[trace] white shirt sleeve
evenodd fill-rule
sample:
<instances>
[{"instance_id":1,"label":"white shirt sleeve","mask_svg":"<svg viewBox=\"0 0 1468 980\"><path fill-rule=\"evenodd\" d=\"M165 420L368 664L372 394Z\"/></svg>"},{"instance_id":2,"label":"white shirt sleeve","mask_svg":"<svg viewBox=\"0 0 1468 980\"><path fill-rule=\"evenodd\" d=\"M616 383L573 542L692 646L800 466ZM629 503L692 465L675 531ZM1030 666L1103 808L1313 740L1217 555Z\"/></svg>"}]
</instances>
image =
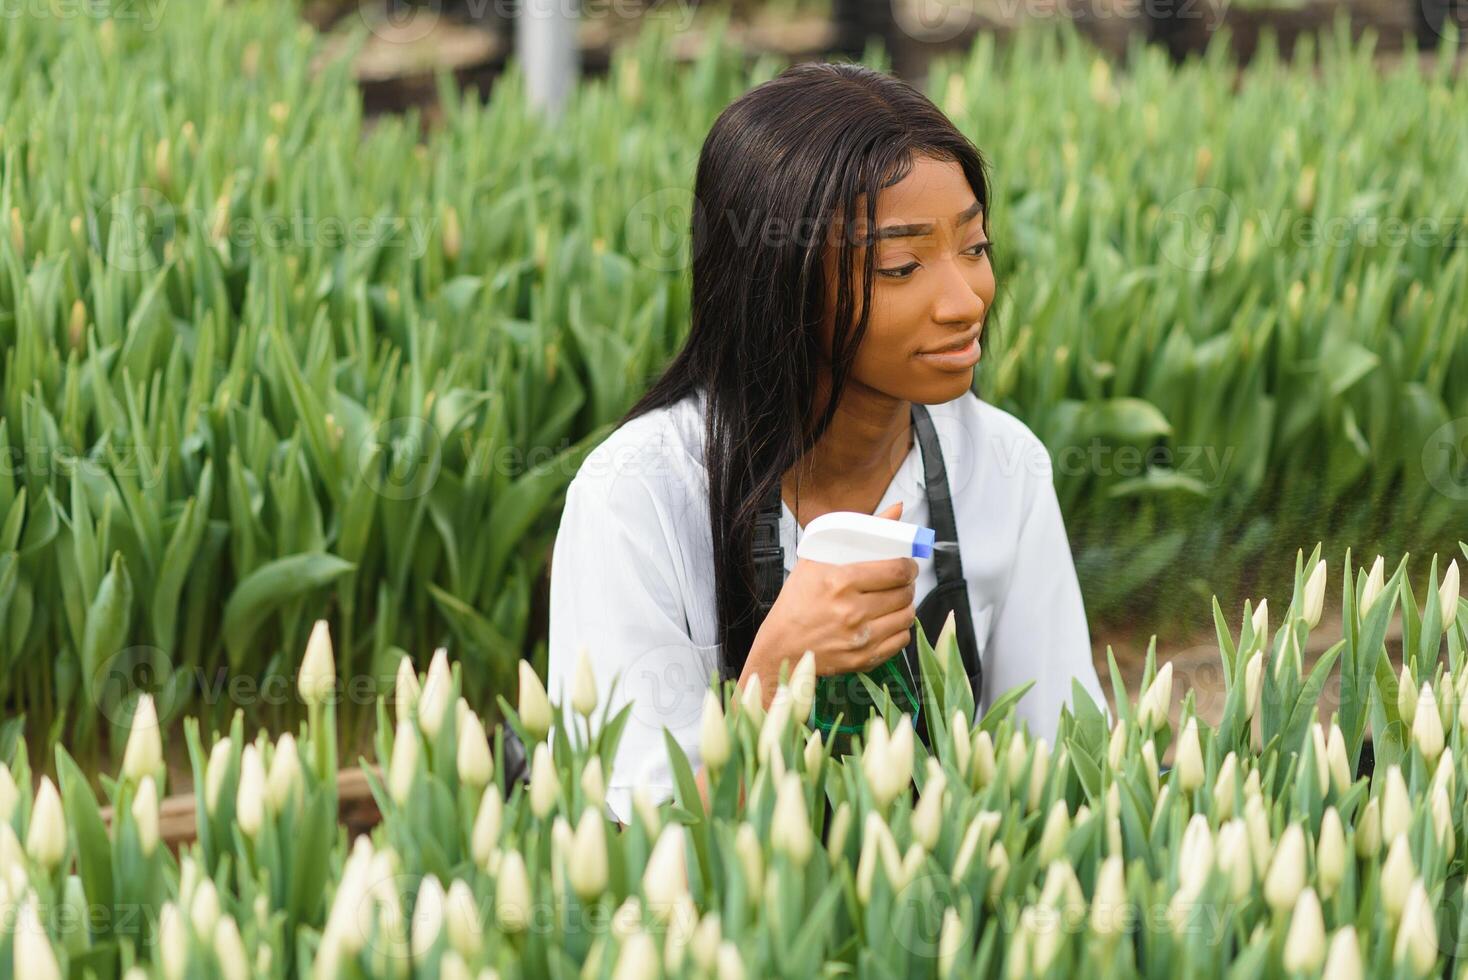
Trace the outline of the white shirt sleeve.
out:
<instances>
[{"instance_id":1,"label":"white shirt sleeve","mask_svg":"<svg viewBox=\"0 0 1468 980\"><path fill-rule=\"evenodd\" d=\"M672 795L674 782L663 736L665 726L674 735L696 770L699 763L698 733L704 696L717 669L717 646L697 647L690 639L678 567L681 556L669 519L670 502L658 500L640 474L614 473L572 479L552 553L549 604L547 691L554 702L568 701L579 651L586 648L595 674L599 703L592 722L615 714L625 705L632 704L607 781L607 805L622 823L630 822L632 787L645 784L654 802Z\"/></svg>"},{"instance_id":2,"label":"white shirt sleeve","mask_svg":"<svg viewBox=\"0 0 1468 980\"><path fill-rule=\"evenodd\" d=\"M994 616L986 658L983 701L985 709L999 696L1026 681L1036 682L1016 705L1016 722L1027 722L1032 736L1045 738L1053 744L1063 705L1071 705L1071 679L1077 679L1106 716L1109 728L1111 716L1093 661L1089 631L1078 580L1055 489L1047 471L1035 477L1027 511L1022 521L1009 584Z\"/></svg>"}]
</instances>

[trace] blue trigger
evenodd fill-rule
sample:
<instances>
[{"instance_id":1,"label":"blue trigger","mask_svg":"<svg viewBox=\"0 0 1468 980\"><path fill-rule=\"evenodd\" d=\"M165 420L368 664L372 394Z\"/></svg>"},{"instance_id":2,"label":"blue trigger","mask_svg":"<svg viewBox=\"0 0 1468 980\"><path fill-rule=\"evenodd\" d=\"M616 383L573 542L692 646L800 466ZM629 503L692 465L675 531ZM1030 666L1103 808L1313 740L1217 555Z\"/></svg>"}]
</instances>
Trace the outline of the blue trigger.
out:
<instances>
[{"instance_id":1,"label":"blue trigger","mask_svg":"<svg viewBox=\"0 0 1468 980\"><path fill-rule=\"evenodd\" d=\"M912 557L919 558L927 558L932 556L933 545L935 540L935 530L925 527L919 527L916 531L912 547Z\"/></svg>"}]
</instances>

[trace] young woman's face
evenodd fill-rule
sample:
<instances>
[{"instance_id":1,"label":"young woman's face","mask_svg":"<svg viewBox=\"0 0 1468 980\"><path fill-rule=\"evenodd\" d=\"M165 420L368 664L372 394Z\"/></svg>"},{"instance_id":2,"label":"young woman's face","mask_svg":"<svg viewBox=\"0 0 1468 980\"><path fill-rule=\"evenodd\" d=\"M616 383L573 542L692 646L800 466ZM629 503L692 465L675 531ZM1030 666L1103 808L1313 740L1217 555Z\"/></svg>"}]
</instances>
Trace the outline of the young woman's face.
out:
<instances>
[{"instance_id":1,"label":"young woman's face","mask_svg":"<svg viewBox=\"0 0 1468 980\"><path fill-rule=\"evenodd\" d=\"M871 317L850 374L850 383L907 401L934 404L952 400L971 388L986 316L995 296L996 284L979 204L958 163L919 156L907 177L880 192L876 210L876 239L868 246L864 198L855 208L853 286L860 318L861 269L866 248L876 248ZM826 247L827 314L823 324L825 352L829 356L833 336L839 253L832 240ZM833 228L833 239L844 230Z\"/></svg>"}]
</instances>

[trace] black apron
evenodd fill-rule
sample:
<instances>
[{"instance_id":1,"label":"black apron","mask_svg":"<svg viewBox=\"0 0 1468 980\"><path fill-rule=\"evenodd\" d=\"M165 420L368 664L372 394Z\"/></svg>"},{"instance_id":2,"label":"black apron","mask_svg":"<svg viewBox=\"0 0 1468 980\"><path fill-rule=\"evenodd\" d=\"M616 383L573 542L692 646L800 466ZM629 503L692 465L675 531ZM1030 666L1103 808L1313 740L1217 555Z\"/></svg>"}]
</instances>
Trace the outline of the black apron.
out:
<instances>
[{"instance_id":1,"label":"black apron","mask_svg":"<svg viewBox=\"0 0 1468 980\"><path fill-rule=\"evenodd\" d=\"M938 542L955 542L952 550L933 550L937 584L916 607L916 617L930 643L935 642L950 612L954 615L957 641L977 709L981 701L982 673L967 587L963 575L951 496L940 446L929 412L923 404L912 402L911 417L923 463L930 522ZM753 553L759 592L756 604L756 631L775 601L784 582L783 548L780 542L781 496L778 481L757 517ZM915 727L924 744L928 744L927 709L934 707L926 702L919 672L917 623L913 625L908 646L890 661L917 705L912 710ZM848 733L860 728L873 705L856 675L842 675L849 678L844 699L841 732ZM813 724L831 736L831 729L813 710ZM893 691L894 701L902 708L905 699Z\"/></svg>"}]
</instances>

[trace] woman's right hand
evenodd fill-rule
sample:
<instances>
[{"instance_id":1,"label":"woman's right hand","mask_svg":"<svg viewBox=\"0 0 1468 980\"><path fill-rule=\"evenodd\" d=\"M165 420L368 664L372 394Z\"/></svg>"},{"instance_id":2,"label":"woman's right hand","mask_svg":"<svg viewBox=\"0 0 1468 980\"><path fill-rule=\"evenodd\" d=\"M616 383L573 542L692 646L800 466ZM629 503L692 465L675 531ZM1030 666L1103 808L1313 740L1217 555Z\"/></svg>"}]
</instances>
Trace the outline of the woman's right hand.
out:
<instances>
[{"instance_id":1,"label":"woman's right hand","mask_svg":"<svg viewBox=\"0 0 1468 980\"><path fill-rule=\"evenodd\" d=\"M867 671L897 654L908 644L915 611L915 581L919 567L913 558L898 558L839 564L824 563L799 558L757 633L738 684L742 687L752 675L759 674L763 699L768 706L776 688L782 664L788 661L792 667L807 649L813 651L817 676ZM900 501L876 515L900 520L902 505Z\"/></svg>"}]
</instances>

